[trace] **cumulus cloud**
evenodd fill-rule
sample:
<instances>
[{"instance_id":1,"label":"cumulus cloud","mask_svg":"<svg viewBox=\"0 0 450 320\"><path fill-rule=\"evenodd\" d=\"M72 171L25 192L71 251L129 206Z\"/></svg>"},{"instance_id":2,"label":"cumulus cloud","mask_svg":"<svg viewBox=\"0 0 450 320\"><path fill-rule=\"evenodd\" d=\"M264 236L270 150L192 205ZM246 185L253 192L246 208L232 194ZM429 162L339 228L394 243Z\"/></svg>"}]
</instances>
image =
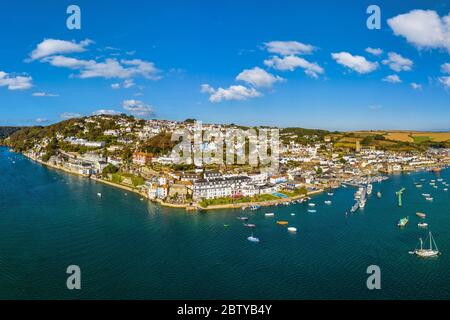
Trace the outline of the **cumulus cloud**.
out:
<instances>
[{"instance_id":1,"label":"cumulus cloud","mask_svg":"<svg viewBox=\"0 0 450 320\"><path fill-rule=\"evenodd\" d=\"M420 49L423 48L442 48L447 49L450 53L450 13L446 16L440 17L436 11L430 10L413 10L407 13L399 15L387 20L388 25L391 27L395 35L404 37L409 43Z\"/></svg>"},{"instance_id":2,"label":"cumulus cloud","mask_svg":"<svg viewBox=\"0 0 450 320\"><path fill-rule=\"evenodd\" d=\"M142 117L146 117L154 114L153 107L139 100L129 99L131 100L124 100L122 103L122 107L133 115Z\"/></svg>"},{"instance_id":3,"label":"cumulus cloud","mask_svg":"<svg viewBox=\"0 0 450 320\"><path fill-rule=\"evenodd\" d=\"M254 67L253 69L247 69L241 72L236 78L236 80L244 81L245 82L256 87L271 87L274 83L279 82L285 80L279 76L275 76L262 69L258 67Z\"/></svg>"},{"instance_id":4,"label":"cumulus cloud","mask_svg":"<svg viewBox=\"0 0 450 320\"><path fill-rule=\"evenodd\" d=\"M35 119L35 122L40 123L44 123L49 122L49 120L44 118L39 118Z\"/></svg>"},{"instance_id":5,"label":"cumulus cloud","mask_svg":"<svg viewBox=\"0 0 450 320\"><path fill-rule=\"evenodd\" d=\"M369 47L365 49L365 51L373 55L378 56L382 54L383 52L384 51L380 48L373 48Z\"/></svg>"},{"instance_id":6,"label":"cumulus cloud","mask_svg":"<svg viewBox=\"0 0 450 320\"><path fill-rule=\"evenodd\" d=\"M102 62L98 62L95 60L84 60L59 55L45 58L41 61L47 62L53 66L67 68L80 71L80 73L76 76L82 79L100 77L109 79L112 78L121 78L123 79L135 76L141 76L148 79L156 80L160 78L158 74L159 70L154 65L154 63L145 61L139 59L127 60L117 60L110 57Z\"/></svg>"},{"instance_id":7,"label":"cumulus cloud","mask_svg":"<svg viewBox=\"0 0 450 320\"><path fill-rule=\"evenodd\" d=\"M36 92L32 93L32 96L39 97L57 97L60 95L56 94L43 92Z\"/></svg>"},{"instance_id":8,"label":"cumulus cloud","mask_svg":"<svg viewBox=\"0 0 450 320\"><path fill-rule=\"evenodd\" d=\"M282 71L293 71L297 68L302 68L307 75L316 78L320 75L324 73L324 69L316 63L312 63L300 57L295 56L291 55L287 56L281 58L276 56L270 58L265 60L264 63L266 66Z\"/></svg>"},{"instance_id":9,"label":"cumulus cloud","mask_svg":"<svg viewBox=\"0 0 450 320\"><path fill-rule=\"evenodd\" d=\"M119 112L111 109L101 109L97 110L91 113L94 115L115 115L120 114Z\"/></svg>"},{"instance_id":10,"label":"cumulus cloud","mask_svg":"<svg viewBox=\"0 0 450 320\"><path fill-rule=\"evenodd\" d=\"M395 74L387 76L381 80L383 80L383 81L391 83L400 83L402 82L399 76Z\"/></svg>"},{"instance_id":11,"label":"cumulus cloud","mask_svg":"<svg viewBox=\"0 0 450 320\"><path fill-rule=\"evenodd\" d=\"M81 117L81 114L77 113L67 112L65 112L60 115L61 120L62 119L66 119L77 118Z\"/></svg>"},{"instance_id":12,"label":"cumulus cloud","mask_svg":"<svg viewBox=\"0 0 450 320\"><path fill-rule=\"evenodd\" d=\"M418 84L414 82L409 85L415 90L420 90L422 89L422 85L420 84Z\"/></svg>"},{"instance_id":13,"label":"cumulus cloud","mask_svg":"<svg viewBox=\"0 0 450 320\"><path fill-rule=\"evenodd\" d=\"M220 88L216 89L207 84L201 84L201 92L204 93L210 94L209 101L215 103L217 103L226 100L245 100L261 96L260 92L253 88L249 88L241 85L233 85L228 88L224 89L225 88Z\"/></svg>"},{"instance_id":14,"label":"cumulus cloud","mask_svg":"<svg viewBox=\"0 0 450 320\"><path fill-rule=\"evenodd\" d=\"M82 52L86 51L86 47L94 41L87 39L82 41L78 43L74 41L69 41L54 39L45 39L40 43L39 43L35 49L30 53L31 60L35 60L43 58L49 56L57 54L64 54Z\"/></svg>"},{"instance_id":15,"label":"cumulus cloud","mask_svg":"<svg viewBox=\"0 0 450 320\"><path fill-rule=\"evenodd\" d=\"M446 88L450 88L450 76L443 76L438 78L439 82Z\"/></svg>"},{"instance_id":16,"label":"cumulus cloud","mask_svg":"<svg viewBox=\"0 0 450 320\"><path fill-rule=\"evenodd\" d=\"M313 52L315 48L314 46L296 41L272 41L264 44L268 52L285 56L291 55L302 54L309 54Z\"/></svg>"},{"instance_id":17,"label":"cumulus cloud","mask_svg":"<svg viewBox=\"0 0 450 320\"><path fill-rule=\"evenodd\" d=\"M12 75L8 73L1 71L0 72L0 87L6 86L9 90L24 90L28 89L32 87L32 77L30 76Z\"/></svg>"},{"instance_id":18,"label":"cumulus cloud","mask_svg":"<svg viewBox=\"0 0 450 320\"><path fill-rule=\"evenodd\" d=\"M111 84L111 88L116 90L122 88L120 87L127 89L132 87L135 86L134 80L132 79L126 79L122 84L119 83L115 83Z\"/></svg>"},{"instance_id":19,"label":"cumulus cloud","mask_svg":"<svg viewBox=\"0 0 450 320\"><path fill-rule=\"evenodd\" d=\"M400 55L400 54L393 52L389 52L388 55L388 59L383 60L382 62L384 65L388 65L391 69L397 72L404 71L409 71L411 70L413 65L413 61Z\"/></svg>"},{"instance_id":20,"label":"cumulus cloud","mask_svg":"<svg viewBox=\"0 0 450 320\"><path fill-rule=\"evenodd\" d=\"M450 63L445 63L441 65L441 71L444 73L450 74Z\"/></svg>"},{"instance_id":21,"label":"cumulus cloud","mask_svg":"<svg viewBox=\"0 0 450 320\"><path fill-rule=\"evenodd\" d=\"M347 52L341 52L339 53L332 53L331 56L336 62L361 74L369 73L375 71L378 67L378 63L369 61L363 56L353 55Z\"/></svg>"}]
</instances>

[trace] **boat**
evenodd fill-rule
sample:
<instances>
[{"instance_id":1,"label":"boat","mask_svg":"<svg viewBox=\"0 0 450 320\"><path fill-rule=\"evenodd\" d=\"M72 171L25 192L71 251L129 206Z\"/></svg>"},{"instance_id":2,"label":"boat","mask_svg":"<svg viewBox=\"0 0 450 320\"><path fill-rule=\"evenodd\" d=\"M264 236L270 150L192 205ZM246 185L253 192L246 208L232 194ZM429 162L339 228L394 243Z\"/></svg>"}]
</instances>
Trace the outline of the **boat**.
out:
<instances>
[{"instance_id":1,"label":"boat","mask_svg":"<svg viewBox=\"0 0 450 320\"><path fill-rule=\"evenodd\" d=\"M382 197L382 195L380 191L377 192L377 197L380 198Z\"/></svg>"},{"instance_id":2,"label":"boat","mask_svg":"<svg viewBox=\"0 0 450 320\"><path fill-rule=\"evenodd\" d=\"M372 184L369 183L367 186L367 195L370 195L372 192L373 187Z\"/></svg>"},{"instance_id":3,"label":"boat","mask_svg":"<svg viewBox=\"0 0 450 320\"><path fill-rule=\"evenodd\" d=\"M315 205L315 203L310 203L308 204L310 207L314 207Z\"/></svg>"},{"instance_id":4,"label":"boat","mask_svg":"<svg viewBox=\"0 0 450 320\"><path fill-rule=\"evenodd\" d=\"M100 197L103 195L101 193L97 193L97 196Z\"/></svg>"},{"instance_id":5,"label":"boat","mask_svg":"<svg viewBox=\"0 0 450 320\"><path fill-rule=\"evenodd\" d=\"M276 222L278 225L288 225L288 221L287 221L280 220Z\"/></svg>"},{"instance_id":6,"label":"boat","mask_svg":"<svg viewBox=\"0 0 450 320\"><path fill-rule=\"evenodd\" d=\"M424 193L422 193L422 196L426 197L430 197L430 194Z\"/></svg>"},{"instance_id":7,"label":"boat","mask_svg":"<svg viewBox=\"0 0 450 320\"><path fill-rule=\"evenodd\" d=\"M248 220L248 217L237 217L238 221L239 220L245 221Z\"/></svg>"},{"instance_id":8,"label":"boat","mask_svg":"<svg viewBox=\"0 0 450 320\"><path fill-rule=\"evenodd\" d=\"M307 211L310 213L315 213L318 211L311 209Z\"/></svg>"},{"instance_id":9,"label":"boat","mask_svg":"<svg viewBox=\"0 0 450 320\"><path fill-rule=\"evenodd\" d=\"M350 210L352 213L356 212L359 207L359 205L357 201L352 207Z\"/></svg>"},{"instance_id":10,"label":"boat","mask_svg":"<svg viewBox=\"0 0 450 320\"><path fill-rule=\"evenodd\" d=\"M426 214L420 212L416 212L416 215L421 218L425 218L426 216Z\"/></svg>"},{"instance_id":11,"label":"boat","mask_svg":"<svg viewBox=\"0 0 450 320\"><path fill-rule=\"evenodd\" d=\"M360 209L363 209L365 207L366 201L365 199L360 199L362 200L358 201L358 205Z\"/></svg>"},{"instance_id":12,"label":"boat","mask_svg":"<svg viewBox=\"0 0 450 320\"><path fill-rule=\"evenodd\" d=\"M332 204L332 201L328 200L325 200L324 203L328 205Z\"/></svg>"},{"instance_id":13,"label":"boat","mask_svg":"<svg viewBox=\"0 0 450 320\"><path fill-rule=\"evenodd\" d=\"M224 227L229 227L229 225L228 224L224 224Z\"/></svg>"},{"instance_id":14,"label":"boat","mask_svg":"<svg viewBox=\"0 0 450 320\"><path fill-rule=\"evenodd\" d=\"M295 233L297 232L297 228L293 227L289 227L286 229L290 232Z\"/></svg>"},{"instance_id":15,"label":"boat","mask_svg":"<svg viewBox=\"0 0 450 320\"><path fill-rule=\"evenodd\" d=\"M265 216L269 217L273 217L274 215L274 213L265 213Z\"/></svg>"},{"instance_id":16,"label":"boat","mask_svg":"<svg viewBox=\"0 0 450 320\"><path fill-rule=\"evenodd\" d=\"M428 201L433 201L433 197L426 197L425 199Z\"/></svg>"},{"instance_id":17,"label":"boat","mask_svg":"<svg viewBox=\"0 0 450 320\"><path fill-rule=\"evenodd\" d=\"M257 226L255 224L251 224L248 223L244 224L244 227L250 228L254 228Z\"/></svg>"},{"instance_id":18,"label":"boat","mask_svg":"<svg viewBox=\"0 0 450 320\"><path fill-rule=\"evenodd\" d=\"M409 221L409 217L405 217L401 219L400 219L398 223L398 227L402 227L406 226L406 225Z\"/></svg>"},{"instance_id":19,"label":"boat","mask_svg":"<svg viewBox=\"0 0 450 320\"><path fill-rule=\"evenodd\" d=\"M291 216L295 216L295 213L291 213Z\"/></svg>"},{"instance_id":20,"label":"boat","mask_svg":"<svg viewBox=\"0 0 450 320\"><path fill-rule=\"evenodd\" d=\"M335 194L331 192L330 192L326 194L328 194L328 196L333 196Z\"/></svg>"},{"instance_id":21,"label":"boat","mask_svg":"<svg viewBox=\"0 0 450 320\"><path fill-rule=\"evenodd\" d=\"M416 187L418 188L422 188L423 187L422 184L417 184Z\"/></svg>"},{"instance_id":22,"label":"boat","mask_svg":"<svg viewBox=\"0 0 450 320\"><path fill-rule=\"evenodd\" d=\"M443 191L448 191L448 188L444 188Z\"/></svg>"},{"instance_id":23,"label":"boat","mask_svg":"<svg viewBox=\"0 0 450 320\"><path fill-rule=\"evenodd\" d=\"M422 223L418 223L418 227L423 228L427 228L428 226L428 224L424 222L420 222Z\"/></svg>"},{"instance_id":24,"label":"boat","mask_svg":"<svg viewBox=\"0 0 450 320\"><path fill-rule=\"evenodd\" d=\"M418 255L416 256L426 258L430 257L434 257L439 256L440 252L435 242L431 232L429 232L427 239L425 240L426 242L429 237L429 248L423 248L423 243L422 238L419 238L420 249L415 248L417 249L409 253L413 254ZM433 247L434 244L434 249Z\"/></svg>"},{"instance_id":25,"label":"boat","mask_svg":"<svg viewBox=\"0 0 450 320\"><path fill-rule=\"evenodd\" d=\"M251 235L252 236L250 236L247 238L249 241L258 243L260 241L259 238L253 236L253 232Z\"/></svg>"},{"instance_id":26,"label":"boat","mask_svg":"<svg viewBox=\"0 0 450 320\"><path fill-rule=\"evenodd\" d=\"M441 178L437 179L438 182L442 182L443 180L444 179Z\"/></svg>"}]
</instances>

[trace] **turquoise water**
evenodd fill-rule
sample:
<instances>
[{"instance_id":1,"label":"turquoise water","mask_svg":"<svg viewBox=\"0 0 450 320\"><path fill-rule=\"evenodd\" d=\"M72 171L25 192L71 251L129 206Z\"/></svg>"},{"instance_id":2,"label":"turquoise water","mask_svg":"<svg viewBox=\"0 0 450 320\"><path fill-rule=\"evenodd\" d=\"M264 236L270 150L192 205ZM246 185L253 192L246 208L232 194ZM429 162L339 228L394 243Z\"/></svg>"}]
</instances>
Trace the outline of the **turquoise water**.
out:
<instances>
[{"instance_id":1,"label":"turquoise water","mask_svg":"<svg viewBox=\"0 0 450 320\"><path fill-rule=\"evenodd\" d=\"M255 234L261 241L258 245L245 240L251 234L236 217L243 214L241 210L227 210L204 213L188 213L183 210L163 208L140 200L139 196L58 171L48 169L2 147L0 153L0 298L43 298L214 299L218 298L275 299L450 299L450 194L425 183L422 189L414 188L414 181L436 179L434 174L425 172L393 176L387 181L374 185L374 194L370 196L365 209L347 218L345 213L353 203L354 188L336 189L330 206L323 202L330 197L325 194L314 197L317 213L307 213L308 205L277 206L244 213L257 225ZM416 210L424 212L442 254L438 259L422 260L408 254L417 244L418 238L427 232L417 228ZM66 267L73 264L81 266L82 289L76 292L66 289ZM381 266L381 290L366 289L366 268L373 264ZM275 224L275 220L287 220L298 229L297 234L289 234L285 228ZM397 207L394 191L406 187L401 208ZM398 218L410 215L410 223L401 231L396 225ZM426 202L420 193L432 193L433 203ZM450 175L447 169L440 174L449 183ZM265 217L263 212L275 212L275 217ZM382 191L382 199L375 198L376 191Z\"/></svg>"}]
</instances>

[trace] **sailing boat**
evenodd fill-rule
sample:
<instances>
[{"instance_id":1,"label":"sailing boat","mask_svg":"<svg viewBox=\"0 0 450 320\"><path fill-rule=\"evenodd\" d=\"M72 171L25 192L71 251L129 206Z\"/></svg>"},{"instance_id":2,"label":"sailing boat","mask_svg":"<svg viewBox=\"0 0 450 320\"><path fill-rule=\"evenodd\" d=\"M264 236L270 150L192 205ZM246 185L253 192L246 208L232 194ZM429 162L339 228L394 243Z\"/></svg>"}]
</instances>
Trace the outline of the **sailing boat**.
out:
<instances>
[{"instance_id":1,"label":"sailing boat","mask_svg":"<svg viewBox=\"0 0 450 320\"><path fill-rule=\"evenodd\" d=\"M259 242L259 238L253 236L253 232L251 235L252 236L250 236L247 238L249 241L258 243Z\"/></svg>"},{"instance_id":2,"label":"sailing boat","mask_svg":"<svg viewBox=\"0 0 450 320\"><path fill-rule=\"evenodd\" d=\"M414 254L420 257L425 257L423 258L439 256L440 252L430 231L429 234L425 240L426 242L429 237L429 242L430 246L428 249L424 248L423 247L423 243L422 238L419 238L420 248L421 249L416 249L412 252L409 253ZM434 245L434 250L433 247L433 243Z\"/></svg>"}]
</instances>

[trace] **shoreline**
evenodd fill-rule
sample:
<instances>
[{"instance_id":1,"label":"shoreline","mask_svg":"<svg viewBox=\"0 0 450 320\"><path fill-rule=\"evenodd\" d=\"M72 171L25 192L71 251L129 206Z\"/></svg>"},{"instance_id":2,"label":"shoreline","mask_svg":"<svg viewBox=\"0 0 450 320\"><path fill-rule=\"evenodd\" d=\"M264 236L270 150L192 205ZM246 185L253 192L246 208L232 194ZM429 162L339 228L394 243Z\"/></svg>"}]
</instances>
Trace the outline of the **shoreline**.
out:
<instances>
[{"instance_id":1,"label":"shoreline","mask_svg":"<svg viewBox=\"0 0 450 320\"><path fill-rule=\"evenodd\" d=\"M78 173L61 166L45 162L34 158L24 153L22 153L25 157L42 165L50 168L63 171L69 174L72 174L89 179L93 181L105 184L109 186L134 193L152 202L168 208L175 208L184 209L188 211L208 211L226 209L238 209L254 205L265 207L301 199L307 196L317 195L325 191L321 189L310 192L306 195L300 195L292 197L259 202L250 202L230 204L209 206L207 207L203 207L199 205L169 203L159 199L150 199L147 194L143 193L138 190L131 187L116 183L106 180L97 178L93 176Z\"/></svg>"},{"instance_id":2,"label":"shoreline","mask_svg":"<svg viewBox=\"0 0 450 320\"><path fill-rule=\"evenodd\" d=\"M250 202L207 206L209 207L203 207L198 204L190 205L192 204L181 204L169 203L159 199L150 199L146 193L143 193L138 190L126 185L119 184L90 175L81 174L73 171L61 166L45 162L34 158L24 153L20 153L24 156L44 166L63 171L67 173L90 179L90 180L108 185L116 188L134 193L152 202L160 205L164 207L173 208L184 209L187 211L208 211L226 209L238 209L254 205L264 207L266 207L301 199L305 197L317 195L325 191L325 189L320 189L309 192L305 195L298 195L293 197L277 199L259 202Z\"/></svg>"}]
</instances>

